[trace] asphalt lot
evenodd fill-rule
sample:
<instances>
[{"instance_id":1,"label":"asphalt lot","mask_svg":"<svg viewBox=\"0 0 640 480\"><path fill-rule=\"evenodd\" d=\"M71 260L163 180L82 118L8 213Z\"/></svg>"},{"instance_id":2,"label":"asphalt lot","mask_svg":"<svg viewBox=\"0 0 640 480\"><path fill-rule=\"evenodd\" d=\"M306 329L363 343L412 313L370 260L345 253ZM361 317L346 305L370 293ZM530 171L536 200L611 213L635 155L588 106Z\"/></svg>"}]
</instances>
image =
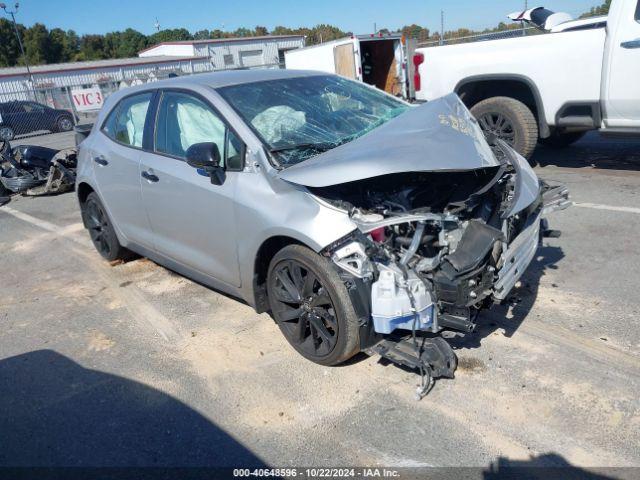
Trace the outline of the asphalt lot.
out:
<instances>
[{"instance_id":1,"label":"asphalt lot","mask_svg":"<svg viewBox=\"0 0 640 480\"><path fill-rule=\"evenodd\" d=\"M603 139L592 133L571 148L557 151L541 149L536 155L540 177L567 183L578 205L550 217L552 227L563 231L562 238L546 240L516 293L518 304L498 307L482 315L478 331L454 342L460 362L455 380L439 381L428 397L417 403L413 395L418 376L362 355L342 367L326 368L306 361L290 348L269 316L142 259L112 266L100 260L82 227L74 193L45 198L16 198L0 210L0 411L0 465L81 466L246 466L264 462L273 466L448 466L533 465L593 467L640 465L640 333L638 328L640 271L640 141Z\"/></svg>"}]
</instances>

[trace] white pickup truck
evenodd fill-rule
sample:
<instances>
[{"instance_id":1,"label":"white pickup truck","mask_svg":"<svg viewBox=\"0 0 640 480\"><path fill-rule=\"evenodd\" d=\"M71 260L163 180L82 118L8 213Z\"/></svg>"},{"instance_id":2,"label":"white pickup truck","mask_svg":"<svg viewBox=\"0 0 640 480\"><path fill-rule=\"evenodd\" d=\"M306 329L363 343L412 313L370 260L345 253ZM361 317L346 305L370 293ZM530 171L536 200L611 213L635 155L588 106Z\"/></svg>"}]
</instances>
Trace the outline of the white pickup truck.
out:
<instances>
[{"instance_id":1,"label":"white pickup truck","mask_svg":"<svg viewBox=\"0 0 640 480\"><path fill-rule=\"evenodd\" d=\"M598 129L604 133L627 135L640 135L640 0L613 0L607 17L574 21L541 7L510 15L511 19L533 24L549 33L508 39L416 49L411 62L416 66L413 80L417 100L429 101L455 91L478 120L485 132L504 139L525 157L530 157L538 141L551 146L566 146L578 140L586 131Z\"/></svg>"}]
</instances>

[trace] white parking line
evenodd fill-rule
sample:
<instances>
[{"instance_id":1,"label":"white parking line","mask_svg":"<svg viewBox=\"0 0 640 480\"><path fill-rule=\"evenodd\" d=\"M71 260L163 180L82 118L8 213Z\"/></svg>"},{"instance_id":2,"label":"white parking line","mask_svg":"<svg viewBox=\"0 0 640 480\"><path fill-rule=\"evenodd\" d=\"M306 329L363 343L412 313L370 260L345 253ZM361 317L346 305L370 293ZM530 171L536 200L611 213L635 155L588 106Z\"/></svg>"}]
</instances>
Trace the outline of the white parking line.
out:
<instances>
[{"instance_id":1,"label":"white parking line","mask_svg":"<svg viewBox=\"0 0 640 480\"><path fill-rule=\"evenodd\" d=\"M25 213L19 211L5 205L0 211L3 211L17 218L40 228L48 231L53 233L62 234L60 227L44 220L37 219L37 218Z\"/></svg>"},{"instance_id":2,"label":"white parking line","mask_svg":"<svg viewBox=\"0 0 640 480\"><path fill-rule=\"evenodd\" d=\"M588 208L600 210L604 210L620 212L633 213L640 214L640 208L620 206L613 206L600 204L588 203L580 203L574 202L573 206L584 208Z\"/></svg>"},{"instance_id":3,"label":"white parking line","mask_svg":"<svg viewBox=\"0 0 640 480\"><path fill-rule=\"evenodd\" d=\"M119 288L124 279L116 270L104 268L105 262L97 262L98 256L88 249L93 246L87 235L80 236L76 234L81 228L76 224L65 227L61 227L47 221L39 219L23 212L5 206L0 208L0 212L5 212L20 220L76 243L84 248L71 247L73 251L81 257L86 260L87 264L110 289L115 297L120 298L135 320L144 319L165 341L172 342L180 339L181 335L177 327L155 307L137 287L130 285L126 288Z\"/></svg>"}]
</instances>

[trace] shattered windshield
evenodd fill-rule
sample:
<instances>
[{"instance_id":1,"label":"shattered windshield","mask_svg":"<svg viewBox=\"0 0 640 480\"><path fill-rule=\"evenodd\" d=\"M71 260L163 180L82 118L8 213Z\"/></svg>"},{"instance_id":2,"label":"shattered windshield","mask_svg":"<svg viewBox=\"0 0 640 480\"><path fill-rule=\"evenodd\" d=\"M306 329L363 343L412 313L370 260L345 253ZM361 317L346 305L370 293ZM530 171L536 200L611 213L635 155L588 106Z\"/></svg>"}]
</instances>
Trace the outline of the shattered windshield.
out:
<instances>
[{"instance_id":1,"label":"shattered windshield","mask_svg":"<svg viewBox=\"0 0 640 480\"><path fill-rule=\"evenodd\" d=\"M285 167L295 164L361 136L407 110L410 106L383 93L362 84L331 75L291 78L235 85L221 88L217 90L260 137L281 167Z\"/></svg>"}]
</instances>

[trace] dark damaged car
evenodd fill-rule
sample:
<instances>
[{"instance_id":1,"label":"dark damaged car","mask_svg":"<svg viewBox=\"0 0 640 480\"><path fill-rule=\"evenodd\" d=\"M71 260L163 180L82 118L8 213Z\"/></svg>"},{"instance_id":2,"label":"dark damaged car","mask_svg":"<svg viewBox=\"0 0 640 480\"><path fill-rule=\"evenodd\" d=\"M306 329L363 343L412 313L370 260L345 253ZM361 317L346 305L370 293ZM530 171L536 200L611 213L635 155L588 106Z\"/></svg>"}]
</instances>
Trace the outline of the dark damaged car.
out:
<instances>
[{"instance_id":1,"label":"dark damaged car","mask_svg":"<svg viewBox=\"0 0 640 480\"><path fill-rule=\"evenodd\" d=\"M538 179L526 161L506 144L498 142L499 156L492 151L475 120L455 94L415 107L365 85L318 72L274 71L235 71L168 80L118 92L110 97L89 137L80 146L77 190L85 224L98 251L111 261L131 250L198 281L244 299L260 312L270 311L289 343L304 357L326 366L341 363L362 350L421 371L427 388L432 378L453 375L457 358L441 334L445 330L472 332L479 311L506 298L534 256L542 234L548 230L544 215L569 205L567 190L562 186L551 187Z\"/></svg>"}]
</instances>

